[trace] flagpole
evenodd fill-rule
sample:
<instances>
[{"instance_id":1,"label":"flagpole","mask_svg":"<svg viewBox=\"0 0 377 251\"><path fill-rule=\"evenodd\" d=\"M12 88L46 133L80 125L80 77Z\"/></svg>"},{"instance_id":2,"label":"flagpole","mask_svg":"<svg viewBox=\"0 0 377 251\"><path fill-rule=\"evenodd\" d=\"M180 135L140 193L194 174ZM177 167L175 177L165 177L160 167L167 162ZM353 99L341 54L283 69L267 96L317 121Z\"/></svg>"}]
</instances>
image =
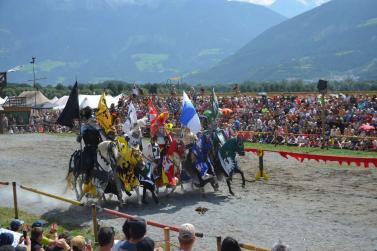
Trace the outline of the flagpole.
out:
<instances>
[{"instance_id":1,"label":"flagpole","mask_svg":"<svg viewBox=\"0 0 377 251\"><path fill-rule=\"evenodd\" d=\"M79 105L78 121L79 123L79 135L78 135L80 139L80 170L83 170L83 149L82 142L81 127L82 126L80 110L79 97L79 88L77 80L77 76L75 76L75 81L77 84L77 101Z\"/></svg>"}]
</instances>

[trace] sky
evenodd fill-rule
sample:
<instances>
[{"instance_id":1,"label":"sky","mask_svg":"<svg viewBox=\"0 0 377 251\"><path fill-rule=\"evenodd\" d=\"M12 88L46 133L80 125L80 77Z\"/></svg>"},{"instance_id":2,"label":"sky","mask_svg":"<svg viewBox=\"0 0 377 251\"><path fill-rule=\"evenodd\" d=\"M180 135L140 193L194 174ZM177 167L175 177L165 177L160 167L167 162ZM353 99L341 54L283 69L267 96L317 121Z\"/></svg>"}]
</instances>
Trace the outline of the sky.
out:
<instances>
[{"instance_id":1,"label":"sky","mask_svg":"<svg viewBox=\"0 0 377 251\"><path fill-rule=\"evenodd\" d=\"M321 5L324 3L328 2L330 0L228 0L231 1L236 1L247 2L255 4L263 5L270 8L275 11L289 18L290 18L303 13Z\"/></svg>"}]
</instances>

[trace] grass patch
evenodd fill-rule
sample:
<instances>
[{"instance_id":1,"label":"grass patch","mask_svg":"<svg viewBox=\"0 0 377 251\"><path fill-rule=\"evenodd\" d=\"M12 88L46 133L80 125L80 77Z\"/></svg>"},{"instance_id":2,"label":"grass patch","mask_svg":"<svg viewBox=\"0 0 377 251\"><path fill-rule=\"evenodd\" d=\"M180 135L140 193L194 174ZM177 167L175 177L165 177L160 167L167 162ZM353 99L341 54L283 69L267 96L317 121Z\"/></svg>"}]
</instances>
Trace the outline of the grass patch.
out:
<instances>
[{"instance_id":1,"label":"grass patch","mask_svg":"<svg viewBox=\"0 0 377 251\"><path fill-rule=\"evenodd\" d=\"M377 18L373 18L366 21L366 22L361 24L356 27L360 28L367 27L377 25Z\"/></svg>"},{"instance_id":2,"label":"grass patch","mask_svg":"<svg viewBox=\"0 0 377 251\"><path fill-rule=\"evenodd\" d=\"M254 143L246 142L244 147L251 148L256 148L266 150L280 151L284 151L300 153L306 153L324 155L350 156L355 157L370 157L377 158L377 152L367 151L359 151L344 149L331 149L333 148L325 149L318 148L310 147L312 148L306 147L289 146L281 145L266 144Z\"/></svg>"},{"instance_id":3,"label":"grass patch","mask_svg":"<svg viewBox=\"0 0 377 251\"><path fill-rule=\"evenodd\" d=\"M136 66L139 71L156 72L160 72L164 71L164 68L163 63L169 58L169 54L149 54L146 53L142 54L135 54L131 57L134 61Z\"/></svg>"},{"instance_id":4,"label":"grass patch","mask_svg":"<svg viewBox=\"0 0 377 251\"><path fill-rule=\"evenodd\" d=\"M91 239L94 243L94 236L92 235L92 231L90 227L84 227L68 223L59 223L58 233L67 232L72 236L81 235L88 239ZM19 211L19 218L25 222L25 224L30 226L34 221L42 219L42 220L46 221L45 228L44 226L45 232L49 231L50 224L57 222L53 219L44 218L39 215L33 214L23 211ZM14 219L14 208L6 208L0 207L0 226L5 228L9 227L11 219Z\"/></svg>"}]
</instances>

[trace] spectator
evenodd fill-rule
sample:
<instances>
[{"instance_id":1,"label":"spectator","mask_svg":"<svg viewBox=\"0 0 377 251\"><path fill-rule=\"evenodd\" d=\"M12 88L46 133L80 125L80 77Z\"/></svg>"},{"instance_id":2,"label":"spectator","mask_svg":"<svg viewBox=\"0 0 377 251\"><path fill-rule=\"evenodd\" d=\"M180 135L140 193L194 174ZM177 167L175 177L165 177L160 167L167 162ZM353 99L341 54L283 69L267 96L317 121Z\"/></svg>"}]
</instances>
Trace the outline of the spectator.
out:
<instances>
[{"instance_id":1,"label":"spectator","mask_svg":"<svg viewBox=\"0 0 377 251\"><path fill-rule=\"evenodd\" d=\"M113 228L111 227L101 227L99 230L98 235L99 251L110 251L112 248L114 243L114 239L115 233Z\"/></svg>"},{"instance_id":2,"label":"spectator","mask_svg":"<svg viewBox=\"0 0 377 251\"><path fill-rule=\"evenodd\" d=\"M179 232L178 241L179 239L179 251L189 251L193 250L193 248L195 241L195 228L192 224L188 223L184 223L186 224L181 225Z\"/></svg>"},{"instance_id":3,"label":"spectator","mask_svg":"<svg viewBox=\"0 0 377 251\"><path fill-rule=\"evenodd\" d=\"M13 234L9 232L5 232L0 234L0 246L11 245L13 244L14 238Z\"/></svg>"},{"instance_id":4,"label":"spectator","mask_svg":"<svg viewBox=\"0 0 377 251\"><path fill-rule=\"evenodd\" d=\"M154 251L155 249L155 243L152 239L148 237L144 237L143 239L136 244L136 250L139 251Z\"/></svg>"},{"instance_id":5,"label":"spectator","mask_svg":"<svg viewBox=\"0 0 377 251\"><path fill-rule=\"evenodd\" d=\"M140 218L136 217L138 218L131 219L127 219L124 224L123 227L123 231L125 235L126 240L120 245L119 250L124 251L136 251L136 244L143 239L146 233L146 223L144 219Z\"/></svg>"},{"instance_id":6,"label":"spectator","mask_svg":"<svg viewBox=\"0 0 377 251\"><path fill-rule=\"evenodd\" d=\"M70 242L71 250L74 251L91 251L91 242L87 243L84 237L79 235L72 238Z\"/></svg>"},{"instance_id":7,"label":"spectator","mask_svg":"<svg viewBox=\"0 0 377 251\"><path fill-rule=\"evenodd\" d=\"M0 251L15 251L15 248L11 245L2 245L4 246L0 246Z\"/></svg>"},{"instance_id":8,"label":"spectator","mask_svg":"<svg viewBox=\"0 0 377 251\"><path fill-rule=\"evenodd\" d=\"M31 231L31 251L44 251L43 244L42 246L43 230L41 227L33 227Z\"/></svg>"},{"instance_id":9,"label":"spectator","mask_svg":"<svg viewBox=\"0 0 377 251\"><path fill-rule=\"evenodd\" d=\"M21 230L24 223L22 220L17 219L13 219L10 223L10 230L16 232L22 231Z\"/></svg>"},{"instance_id":10,"label":"spectator","mask_svg":"<svg viewBox=\"0 0 377 251\"><path fill-rule=\"evenodd\" d=\"M226 237L223 241L221 247L221 251L241 251L241 249L237 241L231 237Z\"/></svg>"}]
</instances>

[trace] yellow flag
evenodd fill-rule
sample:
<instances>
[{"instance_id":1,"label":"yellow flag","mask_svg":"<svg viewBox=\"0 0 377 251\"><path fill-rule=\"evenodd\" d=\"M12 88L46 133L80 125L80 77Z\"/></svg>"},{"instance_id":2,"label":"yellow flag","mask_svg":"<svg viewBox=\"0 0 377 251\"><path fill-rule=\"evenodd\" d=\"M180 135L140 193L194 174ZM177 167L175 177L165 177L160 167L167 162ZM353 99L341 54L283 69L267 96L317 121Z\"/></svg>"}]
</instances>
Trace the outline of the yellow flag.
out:
<instances>
[{"instance_id":1,"label":"yellow flag","mask_svg":"<svg viewBox=\"0 0 377 251\"><path fill-rule=\"evenodd\" d=\"M101 97L98 104L98 110L96 113L96 117L98 122L105 131L105 133L108 133L115 130L113 126L112 125L112 117L109 110L108 109L106 103L106 97L104 92L101 96Z\"/></svg>"}]
</instances>

